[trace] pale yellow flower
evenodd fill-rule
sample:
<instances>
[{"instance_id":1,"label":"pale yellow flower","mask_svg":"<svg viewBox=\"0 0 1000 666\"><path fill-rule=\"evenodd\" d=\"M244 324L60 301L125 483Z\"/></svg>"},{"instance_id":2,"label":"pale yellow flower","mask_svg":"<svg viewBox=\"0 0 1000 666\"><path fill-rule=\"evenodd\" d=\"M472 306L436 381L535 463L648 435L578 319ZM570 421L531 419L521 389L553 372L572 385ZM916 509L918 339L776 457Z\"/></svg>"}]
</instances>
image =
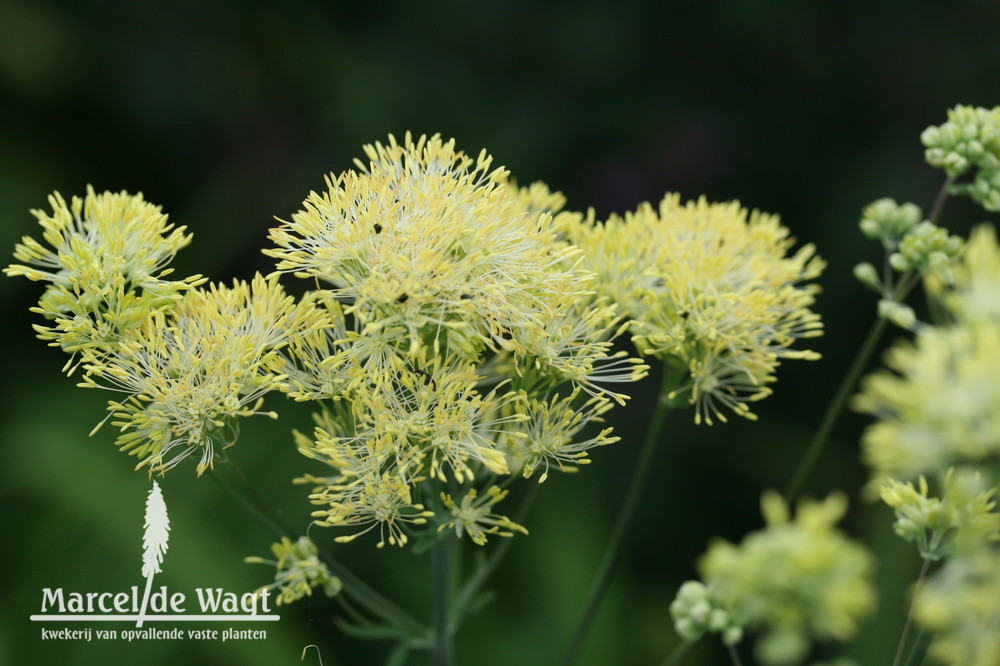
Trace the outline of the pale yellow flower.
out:
<instances>
[{"instance_id":1,"label":"pale yellow flower","mask_svg":"<svg viewBox=\"0 0 1000 666\"><path fill-rule=\"evenodd\" d=\"M410 352L424 345L449 345L450 350L473 360L485 346L495 350L516 348L511 339L516 330L544 336L540 314L546 312L546 296L553 291L566 291L584 280L566 260L575 250L557 242L548 214L536 221L508 193L504 169L491 169L492 159L484 151L475 159L455 149L454 141L443 141L440 136L412 138L408 133L401 144L390 135L389 143L365 146L368 163L356 162L358 169L329 177L327 192L310 194L302 210L270 234L277 248L265 252L278 260L278 270L331 283L335 295L351 304L348 310L368 327L403 327L408 331Z\"/></svg>"},{"instance_id":2,"label":"pale yellow flower","mask_svg":"<svg viewBox=\"0 0 1000 666\"><path fill-rule=\"evenodd\" d=\"M575 471L579 466L591 463L587 452L592 448L617 442L620 438L611 435L612 429L606 427L587 439L580 438L580 434L589 424L602 422L601 416L614 406L607 398L593 397L580 403L578 390L563 398L557 394L546 400L531 400L524 410L527 418L511 426L503 441L508 452L509 466L515 470L520 469L523 478L531 478L540 467L542 472L538 480L543 483L548 477L550 465L556 465L560 471Z\"/></svg>"},{"instance_id":3,"label":"pale yellow flower","mask_svg":"<svg viewBox=\"0 0 1000 666\"><path fill-rule=\"evenodd\" d=\"M885 355L887 370L878 370L863 380L861 393L854 398L855 408L880 419L867 429L862 440L863 458L872 471L873 486L877 487L887 478L914 479L921 475L942 475L950 466L978 463L1000 455L1000 325L987 325L921 329L913 342L899 342Z\"/></svg>"},{"instance_id":4,"label":"pale yellow flower","mask_svg":"<svg viewBox=\"0 0 1000 666\"><path fill-rule=\"evenodd\" d=\"M694 405L696 422L725 421L728 410L753 419L748 403L769 396L776 369L783 359L817 359L817 353L791 348L798 339L821 334L820 318L810 310L818 287L802 284L818 276L824 265L810 244L787 256L794 242L775 216L741 208L737 202L711 203L704 199L681 205L678 195L667 195L656 210L647 203L623 217L612 216L602 224L587 218L565 227L569 240L579 245L585 254L583 266L597 275L597 292L608 297L632 323L633 339L641 351L686 370L690 380L677 391Z\"/></svg>"},{"instance_id":5,"label":"pale yellow flower","mask_svg":"<svg viewBox=\"0 0 1000 666\"><path fill-rule=\"evenodd\" d=\"M846 641L856 633L860 621L873 610L875 597L872 581L872 557L864 547L850 540L834 527L843 516L847 505L843 495L832 495L822 502L802 502L793 520L786 501L774 492L767 492L760 503L768 527L748 535L739 545L720 540L713 543L698 564L711 607L725 612L718 630L739 626L748 632L762 631L755 648L759 662L771 665L798 664L805 657L813 639ZM708 626L686 612L679 618L690 620L682 628L694 638ZM697 610L697 606L686 603L678 609Z\"/></svg>"},{"instance_id":6,"label":"pale yellow flower","mask_svg":"<svg viewBox=\"0 0 1000 666\"><path fill-rule=\"evenodd\" d=\"M203 281L198 275L179 281L164 280L171 271L168 267L176 252L190 242L191 236L184 234L184 227L175 228L157 206L146 202L140 194L104 192L98 195L89 185L85 198L73 197L69 205L58 192L50 196L51 215L39 209L31 211L43 229L42 242L26 236L16 246L14 256L24 264L13 264L3 270L9 276L22 275L32 280L50 283L34 311L53 321L51 326L35 325L40 338L73 354L83 353L83 360L111 352L124 334L142 326L150 313L171 307L181 292ZM74 367L72 358L67 367Z\"/></svg>"},{"instance_id":7,"label":"pale yellow flower","mask_svg":"<svg viewBox=\"0 0 1000 666\"><path fill-rule=\"evenodd\" d=\"M120 344L115 354L89 365L82 386L110 388L126 394L122 400L108 403L112 424L122 430L116 445L141 459L138 467L149 466L152 471L166 471L188 456L200 454L197 470L199 475L213 464L217 446L225 447L235 442L238 418L258 414L264 393L281 388L283 376L278 374L279 360L278 352L290 339L320 324L311 319L313 310L299 307L274 280L256 277L251 284L236 281L232 288L213 284L209 291L189 290L169 313L157 312Z\"/></svg>"},{"instance_id":8,"label":"pale yellow flower","mask_svg":"<svg viewBox=\"0 0 1000 666\"><path fill-rule=\"evenodd\" d=\"M244 562L251 563L265 564L275 567L275 578L273 583L256 591L259 596L264 590L275 590L279 592L276 601L277 605L289 604L305 596L311 596L313 588L321 586L328 597L335 596L341 590L341 581L330 574L326 564L319 560L317 546L307 537L303 536L292 542L287 536L272 545L271 550L277 560L266 560L257 556L245 557Z\"/></svg>"},{"instance_id":9,"label":"pale yellow flower","mask_svg":"<svg viewBox=\"0 0 1000 666\"><path fill-rule=\"evenodd\" d=\"M441 497L445 507L451 512L451 518L439 526L439 531L453 528L458 539L464 534L468 534L471 540L478 545L486 545L488 535L495 535L503 537L511 537L515 531L527 534L527 530L505 516L492 513L492 507L506 497L509 492L493 484L481 498L476 489L472 487L457 504L449 494L442 492Z\"/></svg>"},{"instance_id":10,"label":"pale yellow flower","mask_svg":"<svg viewBox=\"0 0 1000 666\"><path fill-rule=\"evenodd\" d=\"M918 590L914 601L915 619L918 625L931 632L933 636L929 652L938 662L951 666L994 666L1000 662L1000 554L994 549L982 549L971 555L949 559L942 569Z\"/></svg>"}]
</instances>

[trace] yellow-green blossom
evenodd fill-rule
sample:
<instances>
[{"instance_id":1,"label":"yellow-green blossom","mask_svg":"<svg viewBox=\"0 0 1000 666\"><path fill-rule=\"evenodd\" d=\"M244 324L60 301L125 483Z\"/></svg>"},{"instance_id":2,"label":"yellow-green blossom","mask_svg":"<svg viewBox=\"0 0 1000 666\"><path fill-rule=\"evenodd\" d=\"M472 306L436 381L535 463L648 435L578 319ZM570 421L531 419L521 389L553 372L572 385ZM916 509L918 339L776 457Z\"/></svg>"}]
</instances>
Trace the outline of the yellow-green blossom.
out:
<instances>
[{"instance_id":1,"label":"yellow-green blossom","mask_svg":"<svg viewBox=\"0 0 1000 666\"><path fill-rule=\"evenodd\" d=\"M105 192L98 195L89 185L85 198L73 197L69 205L58 192L50 196L51 215L39 209L31 211L43 229L42 242L26 236L16 246L14 256L24 264L13 264L3 270L10 276L22 275L32 280L51 282L34 311L55 322L50 326L35 325L40 338L71 353L99 354L111 351L122 335L141 326L151 313L171 306L181 292L202 281L198 275L177 282L163 280L171 271L167 266L178 250L190 243L191 236L184 234L184 227L175 228L157 206L146 202L141 195Z\"/></svg>"},{"instance_id":2,"label":"yellow-green blossom","mask_svg":"<svg viewBox=\"0 0 1000 666\"><path fill-rule=\"evenodd\" d=\"M871 579L873 559L865 548L842 535L834 526L847 509L843 495L832 495L822 502L803 502L792 520L786 503L778 494L769 492L762 497L762 509L768 527L749 535L738 545L720 540L712 544L698 565L713 607L725 611L725 626L736 625L748 632L762 632L755 647L759 663L777 666L801 663L808 653L812 639L845 641L855 634L859 623L873 609L875 597Z\"/></svg>"},{"instance_id":3,"label":"yellow-green blossom","mask_svg":"<svg viewBox=\"0 0 1000 666\"><path fill-rule=\"evenodd\" d=\"M910 480L922 475L942 475L949 467L992 459L1000 453L1000 326L994 324L981 326L926 327L920 330L913 342L898 342L885 356L886 369L877 371L863 380L861 393L854 400L855 408L880 419L866 430L862 443L864 460L871 469L875 489L887 478Z\"/></svg>"},{"instance_id":4,"label":"yellow-green blossom","mask_svg":"<svg viewBox=\"0 0 1000 666\"><path fill-rule=\"evenodd\" d=\"M485 475L509 475L513 463L525 474L552 461L567 470L582 462L587 448L614 441L608 429L582 442L570 441L587 424L627 395L609 390L606 384L635 380L646 374L647 365L614 348L614 339L625 331L617 306L593 293L593 275L579 267L579 252L563 230L583 216L562 210L566 199L540 182L520 189L484 150L475 159L456 149L454 141L408 135L364 147L367 162L355 161L357 169L328 177L326 192L310 194L298 213L271 233L278 270L324 282L331 288L308 294L302 301L323 323L292 339L279 356L282 387L295 400L330 400L311 435L294 434L299 451L330 468L326 475L308 474L298 481L314 484L311 501L326 508L313 514L323 526L361 526L363 531L339 538L343 542L378 526L384 543L404 545L432 514L421 502L440 495L442 482L464 485L465 497L452 508L467 512L439 522L480 538L499 522L488 510L498 495L474 483ZM527 437L538 432L538 442L524 446ZM571 398L558 397L567 384Z\"/></svg>"},{"instance_id":5,"label":"yellow-green blossom","mask_svg":"<svg viewBox=\"0 0 1000 666\"><path fill-rule=\"evenodd\" d=\"M312 512L317 526L364 526L361 531L349 535L336 537L338 543L347 543L377 527L380 533L377 547L382 548L386 544L404 546L408 541L408 536L403 530L403 524L424 525L434 512L424 510L423 505L412 501L410 487L406 480L389 472L379 472L376 459L370 457L357 460L355 464L344 469L342 476L327 485L316 488L310 498L313 504L325 505L325 508Z\"/></svg>"},{"instance_id":6,"label":"yellow-green blossom","mask_svg":"<svg viewBox=\"0 0 1000 666\"><path fill-rule=\"evenodd\" d=\"M251 284L235 281L232 288L213 284L209 290L188 290L169 313L155 312L143 325L121 341L115 354L86 366L88 373L81 386L110 388L126 394L122 400L108 402L112 425L122 430L116 445L141 459L138 467L149 466L152 471L165 471L187 457L200 453L197 474L212 466L217 446L225 447L235 442L238 418L259 413L263 394L280 388L284 377L278 373L279 351L290 339L320 324L311 319L312 310L298 307L275 280L256 277Z\"/></svg>"},{"instance_id":7,"label":"yellow-green blossom","mask_svg":"<svg viewBox=\"0 0 1000 666\"><path fill-rule=\"evenodd\" d=\"M515 349L514 331L542 337L549 292L582 291L586 276L575 271L567 260L576 250L557 242L549 214L534 220L508 192L505 169L491 169L492 158L484 151L475 159L455 149L454 141L443 141L440 136L412 138L408 133L400 144L390 134L389 143L364 146L369 163L356 162L358 170L329 176L327 192L310 194L302 210L270 234L277 248L265 252L278 260L278 270L320 279L334 286L334 295L351 303L349 310L367 327L402 326L408 331L410 352L425 344L451 344L449 350L474 359L482 348Z\"/></svg>"},{"instance_id":8,"label":"yellow-green blossom","mask_svg":"<svg viewBox=\"0 0 1000 666\"><path fill-rule=\"evenodd\" d=\"M768 396L779 361L786 358L817 359L815 352L791 349L797 339L821 334L820 318L809 309L819 287L801 284L818 276L824 265L808 244L789 257L787 253L794 243L776 216L744 210L737 202L711 203L704 199L682 205L678 195L666 195L657 209L647 203L623 217L612 216L601 225L589 218L566 226L567 237L584 251L584 267L597 274L597 291L618 305L622 314L632 319L633 339L641 351L686 369L691 379L680 391L695 407L696 422L726 421L726 410L753 419L748 403Z\"/></svg>"},{"instance_id":9,"label":"yellow-green blossom","mask_svg":"<svg viewBox=\"0 0 1000 666\"><path fill-rule=\"evenodd\" d=\"M319 559L317 547L308 537L302 536L294 542L283 536L280 542L272 544L271 549L277 560L266 560L257 556L246 557L244 562L266 564L275 567L275 578L273 583L258 590L258 594L268 589L279 591L276 600L277 605L289 604L305 596L311 596L313 588L321 586L328 597L337 595L342 587L340 579L331 575L326 565Z\"/></svg>"},{"instance_id":10,"label":"yellow-green blossom","mask_svg":"<svg viewBox=\"0 0 1000 666\"><path fill-rule=\"evenodd\" d=\"M914 603L916 623L933 635L929 652L938 662L950 666L994 666L1000 662L1000 553L995 549L981 549L971 555L949 559L942 569L917 591Z\"/></svg>"},{"instance_id":11,"label":"yellow-green blossom","mask_svg":"<svg viewBox=\"0 0 1000 666\"><path fill-rule=\"evenodd\" d=\"M523 478L529 478L541 467L540 484L548 478L550 465L554 464L562 471L575 471L579 465L589 464L588 451L593 447L606 445L619 441L619 437L611 436L612 428L605 428L586 439L577 439L583 429L591 423L602 422L601 416L613 406L607 398L593 397L580 404L578 390L563 398L557 394L546 400L532 400L524 409L526 418L510 427L503 442L507 449L508 465L513 470L520 469Z\"/></svg>"},{"instance_id":12,"label":"yellow-green blossom","mask_svg":"<svg viewBox=\"0 0 1000 666\"><path fill-rule=\"evenodd\" d=\"M894 529L898 535L907 541L916 541L922 557L931 560L937 560L956 551L967 552L1000 538L1000 515L995 510L995 488L987 488L977 473L957 473L950 468L945 476L941 497L928 496L928 481L921 475L917 486L891 479L881 487L881 499L895 510L896 518Z\"/></svg>"},{"instance_id":13,"label":"yellow-green blossom","mask_svg":"<svg viewBox=\"0 0 1000 666\"><path fill-rule=\"evenodd\" d=\"M945 281L932 276L927 285L930 294L943 304L947 311L956 321L969 325L977 325L987 323L1000 324L1000 247L997 242L995 226L983 224L973 229L961 260L951 267L951 281Z\"/></svg>"},{"instance_id":14,"label":"yellow-green blossom","mask_svg":"<svg viewBox=\"0 0 1000 666\"><path fill-rule=\"evenodd\" d=\"M461 538L464 533L469 535L472 541L479 545L486 545L488 535L495 535L503 537L511 537L515 531L527 534L527 530L505 516L490 512L493 506L504 499L509 492L494 485L488 489L486 494L480 497L477 490L473 488L466 492L460 503L456 503L450 494L441 493L442 504L451 512L451 518L439 526L439 531L454 528L456 537Z\"/></svg>"}]
</instances>

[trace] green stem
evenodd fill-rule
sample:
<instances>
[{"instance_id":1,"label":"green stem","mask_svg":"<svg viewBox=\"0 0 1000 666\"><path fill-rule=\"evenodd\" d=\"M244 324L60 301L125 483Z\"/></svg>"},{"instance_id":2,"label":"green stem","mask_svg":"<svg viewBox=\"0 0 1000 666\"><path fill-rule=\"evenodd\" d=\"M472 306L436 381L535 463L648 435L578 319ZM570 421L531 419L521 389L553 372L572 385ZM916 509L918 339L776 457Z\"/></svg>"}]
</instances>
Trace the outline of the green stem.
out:
<instances>
[{"instance_id":1,"label":"green stem","mask_svg":"<svg viewBox=\"0 0 1000 666\"><path fill-rule=\"evenodd\" d=\"M630 525L650 467L652 456L658 441L667 410L674 404L668 396L677 386L679 371L664 363L662 383L654 412L622 505L607 544L597 580L591 591L583 613L577 625L571 641L563 660L564 666L570 666L575 660L582 646L590 627L608 589L620 559L622 543Z\"/></svg>"},{"instance_id":2,"label":"green stem","mask_svg":"<svg viewBox=\"0 0 1000 666\"><path fill-rule=\"evenodd\" d=\"M333 574L340 578L343 587L343 591L374 615L404 631L413 638L424 638L427 632L426 627L403 609L370 587L321 547L317 546L320 556ZM228 481L212 469L210 474L220 486L255 518L277 536L286 536L294 540L302 536L263 498L231 456L225 461L236 479L250 498L236 491Z\"/></svg>"},{"instance_id":3,"label":"green stem","mask_svg":"<svg viewBox=\"0 0 1000 666\"><path fill-rule=\"evenodd\" d=\"M923 664L931 638L930 632L921 630L918 633L904 666L920 666Z\"/></svg>"},{"instance_id":4,"label":"green stem","mask_svg":"<svg viewBox=\"0 0 1000 666\"><path fill-rule=\"evenodd\" d=\"M477 593L505 556L514 540L513 538L506 538L501 540L489 557L484 560L466 582L457 596L455 603L455 615L454 620L456 627L465 616L467 607ZM523 497L517 511L514 515L513 521L519 524L523 523L525 517L537 494L539 483L531 483Z\"/></svg>"},{"instance_id":5,"label":"green stem","mask_svg":"<svg viewBox=\"0 0 1000 666\"><path fill-rule=\"evenodd\" d=\"M734 666L742 666L742 662L734 646L728 644L727 648L732 662Z\"/></svg>"},{"instance_id":6,"label":"green stem","mask_svg":"<svg viewBox=\"0 0 1000 666\"><path fill-rule=\"evenodd\" d=\"M682 640L674 648L661 664L661 666L680 666L693 651L698 642L690 642Z\"/></svg>"},{"instance_id":7,"label":"green stem","mask_svg":"<svg viewBox=\"0 0 1000 666\"><path fill-rule=\"evenodd\" d=\"M840 415L848 397L873 353L888 323L885 319L879 318L873 326L838 389L808 447L804 456L787 487L784 495L792 503L800 491L805 478L817 461L829 438L833 427ZM949 177L945 179L937 194L928 220L936 225L955 179ZM920 280L919 274L909 274L904 276L890 298L901 303ZM886 284L890 282L887 275Z\"/></svg>"},{"instance_id":8,"label":"green stem","mask_svg":"<svg viewBox=\"0 0 1000 666\"><path fill-rule=\"evenodd\" d=\"M893 666L899 666L901 662L910 629L912 624L917 593L927 574L931 560L925 557L914 588L913 597L911 600L905 624L901 634L893 664Z\"/></svg>"},{"instance_id":9,"label":"green stem","mask_svg":"<svg viewBox=\"0 0 1000 666\"><path fill-rule=\"evenodd\" d=\"M927 220L936 225L944 205L948 197L950 189L954 182L955 177L947 177L938 192L930 213Z\"/></svg>"},{"instance_id":10,"label":"green stem","mask_svg":"<svg viewBox=\"0 0 1000 666\"><path fill-rule=\"evenodd\" d=\"M821 422L807 448L803 458L785 490L785 496L789 502L793 503L810 471L817 461L829 439L833 428L858 380L874 352L880 339L884 332L888 323L886 319L878 318L873 325L859 351L841 382L833 399L829 404Z\"/></svg>"},{"instance_id":11,"label":"green stem","mask_svg":"<svg viewBox=\"0 0 1000 666\"><path fill-rule=\"evenodd\" d=\"M433 621L434 640L432 648L432 663L438 666L453 666L455 662L453 641L452 602L454 598L455 552L458 540L450 534L446 534L435 543L432 553L433 579L434 584L433 601Z\"/></svg>"}]
</instances>

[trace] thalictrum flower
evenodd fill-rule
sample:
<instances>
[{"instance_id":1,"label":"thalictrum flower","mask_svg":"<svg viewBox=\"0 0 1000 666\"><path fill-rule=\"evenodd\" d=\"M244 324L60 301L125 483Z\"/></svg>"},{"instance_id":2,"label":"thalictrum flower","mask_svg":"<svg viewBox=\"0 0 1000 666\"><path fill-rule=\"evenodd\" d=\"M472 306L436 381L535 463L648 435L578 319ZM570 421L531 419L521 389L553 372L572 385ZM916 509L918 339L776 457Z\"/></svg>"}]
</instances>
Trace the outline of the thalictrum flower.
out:
<instances>
[{"instance_id":1,"label":"thalictrum flower","mask_svg":"<svg viewBox=\"0 0 1000 666\"><path fill-rule=\"evenodd\" d=\"M313 319L314 310L297 306L275 280L256 277L251 284L236 281L232 288L213 284L209 290L189 290L169 313L157 312L119 344L116 354L86 366L88 373L81 386L110 388L126 394L124 399L108 403L113 425L122 429L116 445L141 459L138 467L149 466L152 471L165 471L190 455L201 454L197 469L199 475L212 465L218 444L224 448L235 441L238 418L260 413L263 394L280 388L284 378L279 372L279 350L293 338L321 324Z\"/></svg>"},{"instance_id":2,"label":"thalictrum flower","mask_svg":"<svg viewBox=\"0 0 1000 666\"><path fill-rule=\"evenodd\" d=\"M319 560L317 546L307 537L303 536L292 542L287 536L272 545L271 550L277 560L268 560L256 556L246 557L244 561L250 563L266 564L275 567L274 582L258 590L258 594L268 589L279 591L275 601L278 605L289 604L305 596L311 596L313 588L322 587L326 596L331 597L339 593L342 581L330 574L326 564Z\"/></svg>"},{"instance_id":3,"label":"thalictrum flower","mask_svg":"<svg viewBox=\"0 0 1000 666\"><path fill-rule=\"evenodd\" d=\"M648 203L622 217L614 215L601 225L590 218L563 225L568 238L582 248L585 258L583 266L597 274L597 292L607 296L632 322L633 339L641 351L687 370L689 382L679 390L695 407L696 422L726 421L726 410L753 419L748 403L769 396L777 367L782 359L817 359L817 353L791 348L798 339L821 334L820 318L810 310L818 287L801 284L818 276L824 265L808 244L789 257L787 253L794 243L776 216L743 209L736 203L709 203L705 198L682 205L677 195L667 195L656 210Z\"/></svg>"},{"instance_id":4,"label":"thalictrum flower","mask_svg":"<svg viewBox=\"0 0 1000 666\"><path fill-rule=\"evenodd\" d=\"M203 281L198 275L179 281L164 280L171 271L167 266L178 250L190 243L191 236L184 234L185 227L175 228L157 206L146 202L140 194L104 192L98 195L89 185L85 198L73 197L69 205L58 192L50 196L51 215L39 209L31 211L43 229L42 242L26 236L16 246L14 256L23 264L12 264L3 270L8 276L22 275L32 280L50 283L34 311L55 322L50 326L35 325L40 337L72 354L83 353L83 360L111 352L124 334L142 326L150 313L170 308L182 292ZM74 367L72 358L67 367Z\"/></svg>"}]
</instances>

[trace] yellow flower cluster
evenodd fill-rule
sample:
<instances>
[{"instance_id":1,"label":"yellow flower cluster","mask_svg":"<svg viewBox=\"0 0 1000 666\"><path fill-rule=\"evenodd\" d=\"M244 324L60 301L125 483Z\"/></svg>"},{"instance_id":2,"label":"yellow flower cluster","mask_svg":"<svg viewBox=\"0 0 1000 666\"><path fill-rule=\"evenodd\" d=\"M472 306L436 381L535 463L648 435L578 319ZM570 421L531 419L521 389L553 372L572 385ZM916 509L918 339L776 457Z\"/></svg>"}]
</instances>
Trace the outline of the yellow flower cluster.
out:
<instances>
[{"instance_id":1,"label":"yellow flower cluster","mask_svg":"<svg viewBox=\"0 0 1000 666\"><path fill-rule=\"evenodd\" d=\"M705 585L704 604L691 604L683 599L675 606L674 613L679 633L690 641L698 637L700 626L723 632L729 643L739 640L743 632L763 632L755 645L758 662L773 666L800 664L807 655L813 639L842 641L856 634L859 621L873 610L875 597L872 582L872 558L865 548L842 535L834 526L846 511L846 501L842 495L832 495L822 502L802 502L793 521L785 500L771 491L763 496L761 504L767 527L749 535L738 546L722 540L713 543L698 565ZM684 595L689 598L693 592L689 588ZM690 612L701 612L705 620Z\"/></svg>"},{"instance_id":2,"label":"yellow flower cluster","mask_svg":"<svg viewBox=\"0 0 1000 666\"><path fill-rule=\"evenodd\" d=\"M38 336L74 355L66 366L72 370L77 353L85 360L112 352L117 342L127 333L143 326L150 312L168 310L183 291L203 282L199 275L180 281L163 280L171 271L167 266L177 252L191 241L191 236L169 223L159 207L146 202L141 195L105 192L98 195L89 185L85 198L73 197L69 205L58 192L50 196L51 215L39 209L31 211L43 229L42 242L26 236L16 245L14 257L22 263L9 265L3 273L50 283L34 311L53 322L50 326L35 325Z\"/></svg>"},{"instance_id":3,"label":"yellow flower cluster","mask_svg":"<svg viewBox=\"0 0 1000 666\"><path fill-rule=\"evenodd\" d=\"M113 425L123 430L116 445L141 459L139 465L163 472L190 455L200 454L197 470L199 475L212 466L217 446L224 448L236 442L238 418L260 413L263 394L284 387L278 352L293 337L322 325L314 310L297 304L274 279L258 276L250 283L235 281L232 288L214 284L207 290L196 289L186 292L169 313L151 312L143 324L120 342L114 354L86 366L87 374L80 386L103 387L123 392L125 399L108 403Z\"/></svg>"},{"instance_id":4,"label":"yellow flower cluster","mask_svg":"<svg viewBox=\"0 0 1000 666\"><path fill-rule=\"evenodd\" d=\"M726 421L726 410L753 419L749 404L770 394L775 371L782 359L817 359L817 353L790 348L797 339L821 335L821 321L810 309L819 287L801 284L818 276L825 265L809 244L790 256L786 255L794 243L776 216L748 211L736 202L710 203L704 198L682 204L678 195L668 194L656 208L646 203L623 217L613 215L602 224L590 218L567 220L561 227L569 239L584 250L584 266L597 274L598 290L631 318L633 339L641 351L682 368L691 378L678 392L695 405L695 422Z\"/></svg>"},{"instance_id":5,"label":"yellow flower cluster","mask_svg":"<svg viewBox=\"0 0 1000 666\"><path fill-rule=\"evenodd\" d=\"M956 552L970 552L1000 538L1000 515L995 510L995 489L987 487L980 475L975 473L956 473L953 467L945 476L941 497L930 496L928 482L922 475L916 488L912 483L890 479L881 487L881 496L884 502L895 510L897 518L893 528L899 536L908 541L915 541L924 560L936 560Z\"/></svg>"},{"instance_id":6,"label":"yellow flower cluster","mask_svg":"<svg viewBox=\"0 0 1000 666\"><path fill-rule=\"evenodd\" d=\"M160 209L137 195L94 192L89 186L85 198L74 197L69 206L58 193L51 196L52 215L33 210L48 246L27 236L16 246L15 257L24 263L10 265L4 272L50 283L35 310L54 323L50 326L35 326L41 337L71 353L70 370L82 365L85 370L80 386L105 388L121 393L121 399L110 401L108 418L121 432L116 445L141 459L138 466L162 472L189 456L198 455L197 474L211 466L217 449L235 442L238 418L260 412L261 395L284 384L277 352L293 338L324 324L309 309L297 305L273 279L255 278L250 284L237 282L231 288L216 284L202 290L203 279L197 275L178 281L163 280L172 271L167 265L191 237L167 222Z\"/></svg>"},{"instance_id":7,"label":"yellow flower cluster","mask_svg":"<svg viewBox=\"0 0 1000 666\"><path fill-rule=\"evenodd\" d=\"M339 593L341 586L340 579L331 575L326 565L319 559L316 545L307 537L303 536L293 542L287 537L272 545L271 550L277 560L267 560L254 556L244 558L245 563L266 564L275 567L275 582L257 591L258 595L265 590L278 590L277 605L290 604L305 596L311 596L313 588L322 587L326 596L332 597Z\"/></svg>"},{"instance_id":8,"label":"yellow flower cluster","mask_svg":"<svg viewBox=\"0 0 1000 666\"><path fill-rule=\"evenodd\" d=\"M918 623L935 635L929 651L941 663L953 666L993 666L1000 663L1000 569L1000 554L994 549L983 549L967 556L951 559L945 565L929 582L918 591L915 600L915 616Z\"/></svg>"},{"instance_id":9,"label":"yellow flower cluster","mask_svg":"<svg viewBox=\"0 0 1000 666\"><path fill-rule=\"evenodd\" d=\"M915 542L926 561L947 558L943 567L918 589L914 603L916 621L933 636L929 652L944 664L982 666L1000 661L1000 593L996 542L1000 536L1000 518L995 501L1000 475L996 462L1000 453L1000 259L1000 250L993 227L983 226L974 230L959 261L947 264L947 270L926 274L926 286L937 325L919 325L913 342L898 342L885 357L886 367L865 379L854 406L878 419L863 435L863 458L871 469L870 490L880 490L882 499L896 511L895 531L904 539ZM993 137L980 146L972 126L936 128L925 137L925 144L952 147L928 150L953 176L962 173L975 155L980 174L995 169L997 116L995 112L974 114L981 137ZM957 109L948 115L953 121L966 112Z\"/></svg>"},{"instance_id":10,"label":"yellow flower cluster","mask_svg":"<svg viewBox=\"0 0 1000 666\"><path fill-rule=\"evenodd\" d=\"M889 370L880 370L866 378L854 407L880 419L866 431L863 441L864 460L871 468L875 485L889 478L911 480L922 474L942 477L953 465L973 465L993 459L1000 453L1000 314L994 289L1000 275L1000 248L991 229L986 226L973 233L962 260L951 269L955 279L950 285L934 277L929 282L929 291L941 305L950 323L943 326L926 326L920 329L914 341L897 343L886 356L885 363Z\"/></svg>"},{"instance_id":11,"label":"yellow flower cluster","mask_svg":"<svg viewBox=\"0 0 1000 666\"><path fill-rule=\"evenodd\" d=\"M328 476L307 475L296 481L312 485L316 524L357 529L337 540L344 542L377 528L379 545L407 545L410 533L429 524L483 544L488 535L509 536L524 529L492 509L507 493L506 484L494 484L496 477L529 476L542 466L541 482L552 464L567 471L587 462L587 449L615 441L608 428L589 438L579 433L624 396L605 387L608 382L632 381L644 375L648 366L613 349L613 339L623 331L616 307L593 296L591 275L577 267L580 251L557 231L575 214L561 212L565 200L540 183L519 189L484 151L474 159L438 136L407 136L364 147L368 162L356 161L357 169L328 177L326 192L310 194L301 211L271 233L278 270L318 280L330 288L310 293L302 302L327 323L291 340L281 356L285 390L295 399L327 401L311 435L295 433L300 452L330 467Z\"/></svg>"}]
</instances>

